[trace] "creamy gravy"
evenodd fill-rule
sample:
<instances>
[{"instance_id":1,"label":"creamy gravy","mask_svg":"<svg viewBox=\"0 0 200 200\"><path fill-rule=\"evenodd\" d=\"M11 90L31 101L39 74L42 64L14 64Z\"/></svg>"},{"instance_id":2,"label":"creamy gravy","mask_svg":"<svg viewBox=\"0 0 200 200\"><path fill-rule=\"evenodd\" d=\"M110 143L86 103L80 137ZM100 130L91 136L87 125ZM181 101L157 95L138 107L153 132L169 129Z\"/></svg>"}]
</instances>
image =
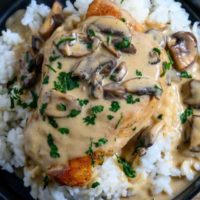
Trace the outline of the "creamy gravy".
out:
<instances>
[{"instance_id":1,"label":"creamy gravy","mask_svg":"<svg viewBox=\"0 0 200 200\"><path fill-rule=\"evenodd\" d=\"M76 99L89 99L89 104L81 109L81 114L74 118L69 118L63 117L59 118L55 118L59 127L67 127L71 132L67 135L62 135L50 125L46 118L45 122L40 114L40 109L45 99L45 95L54 88L54 83L57 79L58 74L62 71L69 72L74 64L78 62L81 58L66 58L61 57L49 65L57 71L56 74L43 65L43 77L49 75L49 81L48 85L41 85L41 89L38 109L32 116L28 123L25 139L25 148L27 156L31 159L31 165L37 165L44 171L54 168L62 168L66 166L69 160L78 157L84 156L90 145L91 137L95 142L102 138L106 138L109 142L98 149L112 153L119 152L129 139L120 135L120 131L126 127L127 137L131 138L140 130L151 123L149 119L151 115L160 113L171 112L171 110L165 108L170 104L176 103L174 99L170 102L163 98L163 106L156 99L152 103L148 96L144 97L140 97L140 102L133 105L128 105L125 100L119 100L121 108L118 112L114 113L109 111L111 101L103 99L94 100L89 97L87 91L87 86L81 83L79 88L67 92L67 95L71 95ZM150 35L139 33L133 33L132 41L138 52L134 55L130 55L123 53L118 62L124 61L127 63L128 73L124 80L127 80L136 76L136 70L142 72L143 76L149 77L154 80L162 83L162 87L165 87L163 81L159 77L162 69L161 62L155 65L150 65L148 62L149 51L153 48L158 47L158 44L152 39ZM136 195L127 199L133 200L136 199L170 199L168 195L164 194L153 196L150 191L151 184L145 180L138 186L136 182L140 180L140 177L135 177L134 183ZM17 23L24 12L20 11L8 20L7 27L14 31L19 31L24 38L30 38L30 33L24 30L22 26ZM94 126L86 126L83 122L83 118L87 116L91 106L100 105L104 106L103 112L97 114L96 122ZM50 39L45 46L45 60L44 64L49 64L48 61L54 47L52 43L60 37L65 32L62 27L58 29ZM177 166L188 157L176 149L180 142L182 129L179 122L175 127L178 131L179 135L177 140L174 144L174 149L173 156ZM50 149L47 143L47 135L51 133L58 148L60 157L56 159L51 158L49 154ZM184 189L190 183L181 177L180 179L172 179L171 184L174 191L174 196ZM193 78L200 79L200 74L199 61L187 71L192 74ZM110 52L101 46L93 55L101 53L111 56ZM185 81L184 80L177 84L173 83L171 87L176 87L179 94L181 93L181 88ZM172 119L176 121L180 111L175 110L171 113ZM161 61L166 61L166 55L163 50L161 56ZM116 130L115 127L122 114L124 116ZM114 116L113 120L109 121L106 119L109 114ZM90 18L85 24L92 22L96 18ZM62 64L62 69L57 69L58 62ZM170 91L163 94L164 97L171 95ZM136 133L131 131L137 126ZM180 99L178 100L182 105L181 95L179 95ZM83 25L77 30L82 31ZM106 79L105 83L111 82ZM199 113L196 109L194 113ZM195 161L195 157L190 159Z\"/></svg>"}]
</instances>

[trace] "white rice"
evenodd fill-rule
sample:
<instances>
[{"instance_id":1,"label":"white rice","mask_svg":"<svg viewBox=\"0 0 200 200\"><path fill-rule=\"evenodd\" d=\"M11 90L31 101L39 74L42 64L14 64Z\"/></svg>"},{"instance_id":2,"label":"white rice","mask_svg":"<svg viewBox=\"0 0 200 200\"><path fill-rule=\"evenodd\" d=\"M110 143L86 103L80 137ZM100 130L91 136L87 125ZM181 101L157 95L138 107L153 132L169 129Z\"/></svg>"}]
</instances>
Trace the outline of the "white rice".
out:
<instances>
[{"instance_id":1,"label":"white rice","mask_svg":"<svg viewBox=\"0 0 200 200\"><path fill-rule=\"evenodd\" d=\"M116 161L115 157L107 159L102 166L99 166L94 169L94 182L97 181L101 184L96 189L78 188L73 188L62 186L55 184L51 185L44 189L31 179L31 171L24 167L24 184L26 187L31 186L31 194L35 199L44 200L68 200L72 199L81 200L102 200L106 197L107 199L118 200L122 196L127 196L135 191L132 185L131 185ZM136 170L138 174L145 178L150 178L152 186L152 193L158 194L164 191L170 195L173 193L170 183L172 177L185 176L189 181L194 178L196 171L200 171L200 162L193 163L189 159L184 161L179 169L174 165L173 158L171 154L172 146L177 130L166 130L167 136L162 132L153 146L149 148L146 154L141 158L141 162ZM10 98L7 89L4 85L0 87L0 166L11 173L15 168L24 166L25 157L23 150L23 145L24 139L23 132L29 112L17 106L14 110L10 110ZM200 27L198 21L192 26L189 20L189 16L179 3L172 0L126 0L121 4L121 0L115 0L117 4L121 5L125 9L140 23L147 21L162 23L167 23L172 32L183 30L186 31L192 31L195 35L198 41L198 47L200 51ZM19 44L23 41L19 34L8 30L2 32L0 39L0 84L5 84L13 78L15 74L15 66L17 59L15 55L15 46ZM49 14L50 8L43 4L37 4L35 0L32 0L30 5L27 8L24 16L21 22L24 26L27 26L34 32L38 30L43 22L44 18ZM78 22L80 19L80 15L84 15L92 0L76 0L74 6L67 0L66 5L65 12L74 14L72 19ZM169 113L165 113L168 117L168 125L173 127L172 122L174 121ZM182 108L177 108L174 112L179 113ZM175 96L176 90L172 88Z\"/></svg>"}]
</instances>

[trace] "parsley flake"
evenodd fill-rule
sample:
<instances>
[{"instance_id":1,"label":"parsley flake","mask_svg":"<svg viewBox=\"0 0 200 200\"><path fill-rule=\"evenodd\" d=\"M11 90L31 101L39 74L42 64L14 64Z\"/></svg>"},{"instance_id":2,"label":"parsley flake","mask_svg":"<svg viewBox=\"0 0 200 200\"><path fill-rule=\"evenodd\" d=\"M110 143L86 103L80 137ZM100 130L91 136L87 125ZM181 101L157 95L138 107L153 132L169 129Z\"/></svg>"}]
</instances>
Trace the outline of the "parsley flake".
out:
<instances>
[{"instance_id":1,"label":"parsley flake","mask_svg":"<svg viewBox=\"0 0 200 200\"><path fill-rule=\"evenodd\" d=\"M43 80L42 84L48 84L49 82L49 76L45 76Z\"/></svg>"},{"instance_id":2,"label":"parsley flake","mask_svg":"<svg viewBox=\"0 0 200 200\"><path fill-rule=\"evenodd\" d=\"M120 106L119 102L115 101L114 100L111 104L111 107L108 109L113 112L117 112L120 108Z\"/></svg>"},{"instance_id":3,"label":"parsley flake","mask_svg":"<svg viewBox=\"0 0 200 200\"><path fill-rule=\"evenodd\" d=\"M185 109L185 110L180 116L181 123L183 124L189 119L187 118L193 115L193 109L189 107Z\"/></svg>"},{"instance_id":4,"label":"parsley flake","mask_svg":"<svg viewBox=\"0 0 200 200\"><path fill-rule=\"evenodd\" d=\"M94 182L91 186L91 188L95 188L99 186L101 184L98 182Z\"/></svg>"},{"instance_id":5,"label":"parsley flake","mask_svg":"<svg viewBox=\"0 0 200 200\"><path fill-rule=\"evenodd\" d=\"M83 119L84 123L88 126L89 125L95 125L96 115L94 114L91 115L84 118Z\"/></svg>"},{"instance_id":6,"label":"parsley flake","mask_svg":"<svg viewBox=\"0 0 200 200\"><path fill-rule=\"evenodd\" d=\"M131 95L128 95L126 99L127 104L134 104L138 102L140 102L140 98L135 98Z\"/></svg>"},{"instance_id":7,"label":"parsley flake","mask_svg":"<svg viewBox=\"0 0 200 200\"><path fill-rule=\"evenodd\" d=\"M183 71L181 72L180 73L180 77L183 78L191 79L192 77L193 76L187 73L189 72Z\"/></svg>"},{"instance_id":8,"label":"parsley flake","mask_svg":"<svg viewBox=\"0 0 200 200\"><path fill-rule=\"evenodd\" d=\"M48 134L47 141L48 144L50 148L50 156L53 158L59 158L60 156L59 152L58 154L58 149L54 142L53 138L51 134Z\"/></svg>"},{"instance_id":9,"label":"parsley flake","mask_svg":"<svg viewBox=\"0 0 200 200\"><path fill-rule=\"evenodd\" d=\"M60 111L66 111L66 105L61 103L57 105L57 109Z\"/></svg>"},{"instance_id":10,"label":"parsley flake","mask_svg":"<svg viewBox=\"0 0 200 200\"><path fill-rule=\"evenodd\" d=\"M56 70L51 66L47 64L44 65L49 68L49 69L55 73L56 73Z\"/></svg>"},{"instance_id":11,"label":"parsley flake","mask_svg":"<svg viewBox=\"0 0 200 200\"><path fill-rule=\"evenodd\" d=\"M96 35L94 30L92 29L88 29L87 32L88 36L93 37Z\"/></svg>"},{"instance_id":12,"label":"parsley flake","mask_svg":"<svg viewBox=\"0 0 200 200\"><path fill-rule=\"evenodd\" d=\"M111 120L115 117L111 115L107 115L107 119L110 120Z\"/></svg>"},{"instance_id":13,"label":"parsley flake","mask_svg":"<svg viewBox=\"0 0 200 200\"><path fill-rule=\"evenodd\" d=\"M49 125L50 123L52 127L57 128L58 128L58 125L55 119L54 118L49 116L48 119Z\"/></svg>"},{"instance_id":14,"label":"parsley flake","mask_svg":"<svg viewBox=\"0 0 200 200\"><path fill-rule=\"evenodd\" d=\"M88 104L89 102L89 100L85 99L77 99L79 103L79 104L82 108L83 106Z\"/></svg>"},{"instance_id":15,"label":"parsley flake","mask_svg":"<svg viewBox=\"0 0 200 200\"><path fill-rule=\"evenodd\" d=\"M60 72L58 77L58 81L54 81L54 89L63 93L64 93L69 90L72 90L79 87L79 84L76 78L72 77L72 73Z\"/></svg>"},{"instance_id":16,"label":"parsley flake","mask_svg":"<svg viewBox=\"0 0 200 200\"><path fill-rule=\"evenodd\" d=\"M58 55L51 55L49 58L49 62L53 62L61 57Z\"/></svg>"},{"instance_id":17,"label":"parsley flake","mask_svg":"<svg viewBox=\"0 0 200 200\"><path fill-rule=\"evenodd\" d=\"M115 43L115 47L118 51L119 50L125 49L130 47L131 43L129 39L130 38L124 37L122 40L122 41Z\"/></svg>"},{"instance_id":18,"label":"parsley flake","mask_svg":"<svg viewBox=\"0 0 200 200\"><path fill-rule=\"evenodd\" d=\"M94 142L95 147L97 148L107 143L108 141L108 140L104 138L100 138L97 142Z\"/></svg>"},{"instance_id":19,"label":"parsley flake","mask_svg":"<svg viewBox=\"0 0 200 200\"><path fill-rule=\"evenodd\" d=\"M136 76L141 77L142 76L142 72L138 70L136 70Z\"/></svg>"},{"instance_id":20,"label":"parsley flake","mask_svg":"<svg viewBox=\"0 0 200 200\"><path fill-rule=\"evenodd\" d=\"M153 48L153 51L157 53L159 54L157 55L161 55L161 50L158 48Z\"/></svg>"},{"instance_id":21,"label":"parsley flake","mask_svg":"<svg viewBox=\"0 0 200 200\"><path fill-rule=\"evenodd\" d=\"M72 109L68 115L67 117L69 118L73 118L80 114L82 112L80 110Z\"/></svg>"},{"instance_id":22,"label":"parsley flake","mask_svg":"<svg viewBox=\"0 0 200 200\"><path fill-rule=\"evenodd\" d=\"M43 103L41 106L40 110L40 114L43 116L46 110L48 104L47 103Z\"/></svg>"},{"instance_id":23,"label":"parsley flake","mask_svg":"<svg viewBox=\"0 0 200 200\"><path fill-rule=\"evenodd\" d=\"M96 106L95 106L91 108L92 113L95 114L102 112L104 109L104 107L100 105Z\"/></svg>"},{"instance_id":24,"label":"parsley flake","mask_svg":"<svg viewBox=\"0 0 200 200\"><path fill-rule=\"evenodd\" d=\"M58 131L62 134L69 134L70 130L69 132L69 128L59 128Z\"/></svg>"},{"instance_id":25,"label":"parsley flake","mask_svg":"<svg viewBox=\"0 0 200 200\"><path fill-rule=\"evenodd\" d=\"M58 47L62 44L68 42L70 42L76 40L76 38L70 37L64 37L66 38L61 38L56 44L57 48Z\"/></svg>"}]
</instances>

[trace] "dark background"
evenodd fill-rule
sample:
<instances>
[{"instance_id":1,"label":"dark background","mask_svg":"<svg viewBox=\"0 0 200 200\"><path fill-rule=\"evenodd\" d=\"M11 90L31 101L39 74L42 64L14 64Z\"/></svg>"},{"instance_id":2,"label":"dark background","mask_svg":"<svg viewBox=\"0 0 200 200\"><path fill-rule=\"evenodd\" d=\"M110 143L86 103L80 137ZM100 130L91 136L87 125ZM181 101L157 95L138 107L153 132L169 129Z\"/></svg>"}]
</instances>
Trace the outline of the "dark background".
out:
<instances>
[{"instance_id":1,"label":"dark background","mask_svg":"<svg viewBox=\"0 0 200 200\"><path fill-rule=\"evenodd\" d=\"M0 200L32 200L32 199L29 194L29 189L23 187L23 182L14 175L0 170ZM18 9L25 8L30 2L30 0L0 0L0 29L1 31L4 27L4 23L7 17L13 13ZM190 19L193 21L200 21L200 0L179 0L190 14ZM176 200L188 200L192 198L199 190L200 192L200 178L198 178L192 185L175 199ZM38 3L42 3L42 2L50 6L51 6L54 1L55 0L37 0ZM58 0L62 3L63 3L67 0ZM168 0L164 0L162 1L166 1Z\"/></svg>"}]
</instances>

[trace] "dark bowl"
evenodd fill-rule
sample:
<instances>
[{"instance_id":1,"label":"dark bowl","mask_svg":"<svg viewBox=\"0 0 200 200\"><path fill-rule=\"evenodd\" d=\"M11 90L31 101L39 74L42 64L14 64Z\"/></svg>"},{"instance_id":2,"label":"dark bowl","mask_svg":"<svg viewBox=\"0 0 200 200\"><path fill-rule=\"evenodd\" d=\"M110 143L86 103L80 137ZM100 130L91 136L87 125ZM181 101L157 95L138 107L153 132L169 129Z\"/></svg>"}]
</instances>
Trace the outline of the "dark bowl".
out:
<instances>
[{"instance_id":1,"label":"dark bowl","mask_svg":"<svg viewBox=\"0 0 200 200\"><path fill-rule=\"evenodd\" d=\"M30 189L23 186L23 181L13 174L0 170L0 200L33 200L30 195ZM30 2L30 0L1 0L0 3L0 30L3 30L5 27L5 22L7 18L17 10L23 8L25 8ZM177 0L182 3L184 8L185 8L190 15L190 19L194 22L195 21L200 21L200 0ZM174 199L175 200L189 200L193 197L199 192L200 192L200 177L199 177L185 190ZM44 3L50 6L51 6L54 1L55 0L37 0L38 3ZM59 0L60 2L64 4L66 0Z\"/></svg>"}]
</instances>

